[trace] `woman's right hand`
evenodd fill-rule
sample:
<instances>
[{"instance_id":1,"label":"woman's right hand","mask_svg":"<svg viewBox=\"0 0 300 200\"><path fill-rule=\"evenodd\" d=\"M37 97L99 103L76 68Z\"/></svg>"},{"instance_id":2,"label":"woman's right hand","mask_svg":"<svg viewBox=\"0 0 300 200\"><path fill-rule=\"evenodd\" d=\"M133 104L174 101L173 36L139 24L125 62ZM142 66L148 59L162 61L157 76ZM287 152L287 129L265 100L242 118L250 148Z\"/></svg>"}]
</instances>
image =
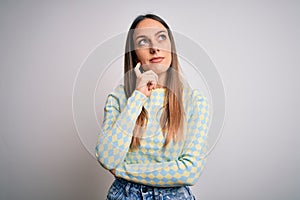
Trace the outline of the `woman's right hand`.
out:
<instances>
[{"instance_id":1,"label":"woman's right hand","mask_svg":"<svg viewBox=\"0 0 300 200\"><path fill-rule=\"evenodd\" d=\"M137 77L136 84L136 90L140 91L141 92L146 96L149 97L151 93L152 89L155 89L158 81L158 77L156 73L151 70L149 70L143 73L141 73L139 67L140 69L141 64L139 62L134 69Z\"/></svg>"}]
</instances>

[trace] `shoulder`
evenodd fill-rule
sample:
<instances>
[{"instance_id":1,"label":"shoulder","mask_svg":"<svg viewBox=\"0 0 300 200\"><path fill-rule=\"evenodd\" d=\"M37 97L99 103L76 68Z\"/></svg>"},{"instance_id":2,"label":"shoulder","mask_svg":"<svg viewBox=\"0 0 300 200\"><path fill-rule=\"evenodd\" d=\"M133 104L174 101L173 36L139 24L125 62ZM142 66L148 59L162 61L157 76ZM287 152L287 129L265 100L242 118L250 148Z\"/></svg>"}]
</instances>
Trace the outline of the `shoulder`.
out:
<instances>
[{"instance_id":1,"label":"shoulder","mask_svg":"<svg viewBox=\"0 0 300 200\"><path fill-rule=\"evenodd\" d=\"M208 99L203 93L203 92L198 89L193 89L192 92L192 97L193 101L198 102L207 102L208 100Z\"/></svg>"},{"instance_id":2,"label":"shoulder","mask_svg":"<svg viewBox=\"0 0 300 200\"><path fill-rule=\"evenodd\" d=\"M121 97L126 97L125 92L125 90L124 85L120 84L121 85L116 86L111 94Z\"/></svg>"},{"instance_id":3,"label":"shoulder","mask_svg":"<svg viewBox=\"0 0 300 200\"><path fill-rule=\"evenodd\" d=\"M183 100L185 107L186 113L189 116L198 110L202 110L204 107L206 111L207 110L210 108L208 108L209 104L208 97L205 95L203 93L200 89L193 89L190 87L185 87L183 93Z\"/></svg>"},{"instance_id":4,"label":"shoulder","mask_svg":"<svg viewBox=\"0 0 300 200\"><path fill-rule=\"evenodd\" d=\"M187 86L185 88L184 86L183 93L183 101L189 104L190 105L194 105L194 103L199 102L203 102L208 101L208 99L203 93L200 89L192 89L191 87Z\"/></svg>"},{"instance_id":5,"label":"shoulder","mask_svg":"<svg viewBox=\"0 0 300 200\"><path fill-rule=\"evenodd\" d=\"M121 85L121 84L116 87L115 87L113 91L109 93L107 97L107 101L117 101L119 105L120 104L123 104L121 103L126 102L126 96L125 92L124 85Z\"/></svg>"}]
</instances>

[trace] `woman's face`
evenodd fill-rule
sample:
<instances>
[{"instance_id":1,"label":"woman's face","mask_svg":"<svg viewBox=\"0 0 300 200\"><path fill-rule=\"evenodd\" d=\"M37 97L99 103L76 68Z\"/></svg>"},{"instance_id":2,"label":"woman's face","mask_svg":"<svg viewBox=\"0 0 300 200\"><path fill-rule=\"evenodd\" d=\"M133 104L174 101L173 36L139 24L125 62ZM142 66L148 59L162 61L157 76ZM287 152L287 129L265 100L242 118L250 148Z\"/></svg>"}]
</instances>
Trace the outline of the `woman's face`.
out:
<instances>
[{"instance_id":1,"label":"woman's face","mask_svg":"<svg viewBox=\"0 0 300 200\"><path fill-rule=\"evenodd\" d=\"M170 66L172 60L171 51L171 44L167 29L159 22L155 20L151 19L145 19L138 23L138 24L134 31L133 36L135 51L139 61L145 71L152 70L158 75L162 73L167 71Z\"/></svg>"}]
</instances>

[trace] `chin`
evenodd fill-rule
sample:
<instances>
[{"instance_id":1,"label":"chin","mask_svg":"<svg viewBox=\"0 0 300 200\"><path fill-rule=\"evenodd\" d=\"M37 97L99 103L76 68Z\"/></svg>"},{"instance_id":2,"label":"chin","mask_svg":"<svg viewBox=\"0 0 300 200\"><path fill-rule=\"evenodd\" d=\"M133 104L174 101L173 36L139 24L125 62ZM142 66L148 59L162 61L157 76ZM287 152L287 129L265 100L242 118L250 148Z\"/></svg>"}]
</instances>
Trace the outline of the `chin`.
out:
<instances>
[{"instance_id":1,"label":"chin","mask_svg":"<svg viewBox=\"0 0 300 200\"><path fill-rule=\"evenodd\" d=\"M170 67L163 64L154 64L156 65L152 65L151 68L151 69L157 74L165 73L169 68Z\"/></svg>"},{"instance_id":2,"label":"chin","mask_svg":"<svg viewBox=\"0 0 300 200\"><path fill-rule=\"evenodd\" d=\"M165 73L169 70L167 69L165 70L156 70L158 71L154 70L156 71L152 70L158 75L160 75Z\"/></svg>"}]
</instances>

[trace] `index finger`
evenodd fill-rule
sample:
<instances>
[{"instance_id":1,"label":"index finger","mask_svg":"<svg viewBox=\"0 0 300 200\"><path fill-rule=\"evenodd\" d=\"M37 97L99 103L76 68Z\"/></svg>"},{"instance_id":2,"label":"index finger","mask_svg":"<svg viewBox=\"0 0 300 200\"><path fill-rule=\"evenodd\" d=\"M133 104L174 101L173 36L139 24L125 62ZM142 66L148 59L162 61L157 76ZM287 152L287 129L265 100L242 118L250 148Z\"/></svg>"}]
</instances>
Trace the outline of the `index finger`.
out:
<instances>
[{"instance_id":1,"label":"index finger","mask_svg":"<svg viewBox=\"0 0 300 200\"><path fill-rule=\"evenodd\" d=\"M136 76L139 77L141 75L140 68L141 65L139 61L134 69Z\"/></svg>"}]
</instances>

